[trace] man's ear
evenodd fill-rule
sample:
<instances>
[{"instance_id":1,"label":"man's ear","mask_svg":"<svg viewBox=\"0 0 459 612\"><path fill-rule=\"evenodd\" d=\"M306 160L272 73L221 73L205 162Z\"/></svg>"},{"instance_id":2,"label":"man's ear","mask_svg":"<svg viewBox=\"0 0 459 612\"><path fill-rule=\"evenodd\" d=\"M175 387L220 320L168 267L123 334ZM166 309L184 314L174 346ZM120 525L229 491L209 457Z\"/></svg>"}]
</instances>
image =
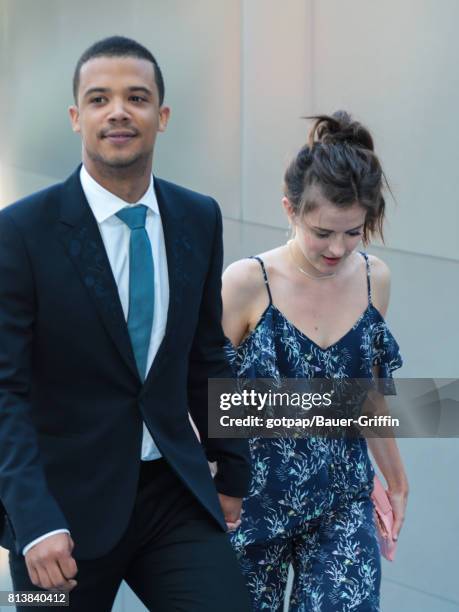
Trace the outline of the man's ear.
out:
<instances>
[{"instance_id":1,"label":"man's ear","mask_svg":"<svg viewBox=\"0 0 459 612\"><path fill-rule=\"evenodd\" d=\"M77 133L80 132L79 111L78 107L75 105L71 105L68 110L72 127L72 130Z\"/></svg>"},{"instance_id":2,"label":"man's ear","mask_svg":"<svg viewBox=\"0 0 459 612\"><path fill-rule=\"evenodd\" d=\"M170 117L171 111L170 107L165 106L161 106L159 110L159 122L158 131L163 132L165 131Z\"/></svg>"}]
</instances>

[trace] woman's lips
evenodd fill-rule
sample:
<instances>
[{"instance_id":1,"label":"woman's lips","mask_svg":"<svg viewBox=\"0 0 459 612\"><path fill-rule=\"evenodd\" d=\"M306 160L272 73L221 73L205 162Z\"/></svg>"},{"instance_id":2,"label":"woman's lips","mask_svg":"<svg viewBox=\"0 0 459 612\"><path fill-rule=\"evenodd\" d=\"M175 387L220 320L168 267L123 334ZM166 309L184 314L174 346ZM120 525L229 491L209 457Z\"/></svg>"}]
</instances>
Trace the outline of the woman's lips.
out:
<instances>
[{"instance_id":1,"label":"woman's lips","mask_svg":"<svg viewBox=\"0 0 459 612\"><path fill-rule=\"evenodd\" d=\"M341 257L337 258L332 258L324 256L323 257L324 259L327 264L328 265L332 266L336 265L340 262L342 258Z\"/></svg>"}]
</instances>

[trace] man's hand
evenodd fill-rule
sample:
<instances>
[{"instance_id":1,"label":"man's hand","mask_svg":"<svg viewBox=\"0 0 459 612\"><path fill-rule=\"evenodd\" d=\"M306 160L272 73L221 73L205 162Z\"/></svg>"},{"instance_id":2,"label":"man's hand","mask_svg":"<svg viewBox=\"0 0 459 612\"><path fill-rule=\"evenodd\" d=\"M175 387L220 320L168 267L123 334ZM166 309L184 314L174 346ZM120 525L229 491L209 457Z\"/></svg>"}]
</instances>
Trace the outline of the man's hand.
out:
<instances>
[{"instance_id":1,"label":"man's hand","mask_svg":"<svg viewBox=\"0 0 459 612\"><path fill-rule=\"evenodd\" d=\"M228 531L233 531L241 524L240 518L242 503L242 498L231 497L220 493L218 493L220 503L227 526Z\"/></svg>"},{"instance_id":2,"label":"man's hand","mask_svg":"<svg viewBox=\"0 0 459 612\"><path fill-rule=\"evenodd\" d=\"M75 544L69 534L65 533L60 533L51 536L33 546L25 555L25 560L30 579L35 586L49 590L55 589L65 591L70 591L77 585L77 581L73 579L77 573L77 566L75 561L71 554Z\"/></svg>"}]
</instances>

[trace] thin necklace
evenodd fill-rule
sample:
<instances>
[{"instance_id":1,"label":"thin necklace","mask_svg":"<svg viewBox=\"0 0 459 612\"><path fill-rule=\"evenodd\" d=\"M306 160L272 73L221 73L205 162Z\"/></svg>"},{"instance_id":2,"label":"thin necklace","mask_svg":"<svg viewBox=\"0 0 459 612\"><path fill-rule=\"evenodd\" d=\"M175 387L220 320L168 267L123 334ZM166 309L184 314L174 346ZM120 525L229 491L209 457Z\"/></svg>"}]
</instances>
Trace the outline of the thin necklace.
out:
<instances>
[{"instance_id":1,"label":"thin necklace","mask_svg":"<svg viewBox=\"0 0 459 612\"><path fill-rule=\"evenodd\" d=\"M331 278L335 277L337 273L336 272L319 276L313 275L309 273L300 266L299 266L295 260L292 252L291 247L293 240L289 240L287 243L287 248L292 262L299 272L300 272L307 277L313 280L319 280Z\"/></svg>"}]
</instances>

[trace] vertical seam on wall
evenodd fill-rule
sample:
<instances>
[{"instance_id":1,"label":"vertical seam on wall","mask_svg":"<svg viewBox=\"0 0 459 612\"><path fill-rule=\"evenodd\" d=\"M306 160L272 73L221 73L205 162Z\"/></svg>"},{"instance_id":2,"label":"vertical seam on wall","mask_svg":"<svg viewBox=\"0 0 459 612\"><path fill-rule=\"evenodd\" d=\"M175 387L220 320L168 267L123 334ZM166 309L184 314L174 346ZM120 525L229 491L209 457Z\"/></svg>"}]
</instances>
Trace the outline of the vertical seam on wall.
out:
<instances>
[{"instance_id":1,"label":"vertical seam on wall","mask_svg":"<svg viewBox=\"0 0 459 612\"><path fill-rule=\"evenodd\" d=\"M244 170L245 166L245 124L244 85L245 69L244 71L245 51L245 39L246 35L245 26L245 0L240 0L240 77L240 191L239 214L240 221L244 222L244 204L245 182L245 174Z\"/></svg>"},{"instance_id":2,"label":"vertical seam on wall","mask_svg":"<svg viewBox=\"0 0 459 612\"><path fill-rule=\"evenodd\" d=\"M308 5L309 10L308 12L309 22L308 26L309 36L309 55L310 59L309 66L309 78L305 81L309 83L309 100L310 107L307 113L312 115L316 113L315 86L315 9L314 0L309 0Z\"/></svg>"}]
</instances>

